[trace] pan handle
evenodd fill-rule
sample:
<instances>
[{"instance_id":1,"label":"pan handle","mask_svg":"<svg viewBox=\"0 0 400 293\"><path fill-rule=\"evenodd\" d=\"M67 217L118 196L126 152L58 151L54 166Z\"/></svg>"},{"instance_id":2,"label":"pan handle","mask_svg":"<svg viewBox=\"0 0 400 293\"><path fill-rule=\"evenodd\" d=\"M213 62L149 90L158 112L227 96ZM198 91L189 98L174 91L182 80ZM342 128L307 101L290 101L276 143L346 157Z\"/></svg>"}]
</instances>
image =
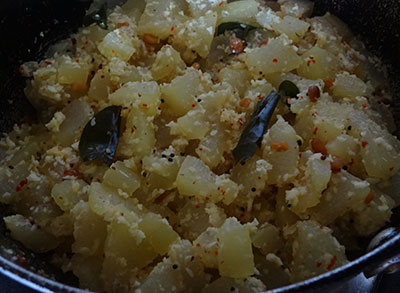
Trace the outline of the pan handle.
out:
<instances>
[{"instance_id":1,"label":"pan handle","mask_svg":"<svg viewBox=\"0 0 400 293\"><path fill-rule=\"evenodd\" d=\"M394 273L400 270L400 246L394 249L388 258L385 258L377 265L369 267L364 270L364 275L368 278L383 273ZM370 251L378 247L382 244L400 233L400 229L398 228L391 227L384 230L379 233L373 238L368 246L367 251Z\"/></svg>"}]
</instances>

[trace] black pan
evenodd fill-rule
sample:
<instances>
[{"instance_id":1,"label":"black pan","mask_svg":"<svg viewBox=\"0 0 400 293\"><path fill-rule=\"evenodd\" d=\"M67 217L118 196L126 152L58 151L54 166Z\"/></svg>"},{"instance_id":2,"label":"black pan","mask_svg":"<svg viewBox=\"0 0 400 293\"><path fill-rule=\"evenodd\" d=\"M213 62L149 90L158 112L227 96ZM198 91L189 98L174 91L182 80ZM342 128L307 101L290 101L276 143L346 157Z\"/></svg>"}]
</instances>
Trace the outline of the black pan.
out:
<instances>
[{"instance_id":1,"label":"black pan","mask_svg":"<svg viewBox=\"0 0 400 293\"><path fill-rule=\"evenodd\" d=\"M82 20L89 3L85 0L3 0L0 7L0 132L9 132L14 123L19 123L33 116L34 112L23 93L25 82L19 75L18 66L25 61L38 60L43 56L49 44L67 37L81 26ZM315 15L323 15L327 10L338 16L348 24L355 33L360 35L371 51L380 56L388 67L391 91L393 95L393 109L397 126L400 130L400 0L315 0ZM60 270L50 265L50 254L36 255L26 250L18 243L10 239L2 221L0 221L0 273L25 284L34 289L42 291L71 292L84 292L74 287L78 285L76 278L70 274L62 274ZM400 234L394 229L387 240L371 251L355 259L348 264L333 271L302 282L271 291L275 292L319 292L341 287L345 281L363 272L368 277L382 271L391 262L397 262L396 257L400 255ZM394 228L399 225L400 213L395 211L391 224ZM8 210L4 207L0 207L0 215L6 215Z\"/></svg>"}]
</instances>

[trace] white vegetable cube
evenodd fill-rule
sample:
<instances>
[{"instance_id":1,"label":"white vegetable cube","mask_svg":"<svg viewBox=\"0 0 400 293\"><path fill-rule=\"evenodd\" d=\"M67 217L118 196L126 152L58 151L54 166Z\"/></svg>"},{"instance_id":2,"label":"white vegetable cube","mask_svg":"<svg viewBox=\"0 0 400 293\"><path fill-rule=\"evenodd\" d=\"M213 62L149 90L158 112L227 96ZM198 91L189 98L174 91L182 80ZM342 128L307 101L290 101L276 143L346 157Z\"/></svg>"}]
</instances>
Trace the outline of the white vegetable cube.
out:
<instances>
[{"instance_id":1,"label":"white vegetable cube","mask_svg":"<svg viewBox=\"0 0 400 293\"><path fill-rule=\"evenodd\" d=\"M395 174L400 167L400 155L399 151L400 142L384 128L376 123L375 121L371 120L369 116L362 111L358 110L354 110L349 114L350 122L353 128L351 135L359 139L359 144L361 148L361 154L364 166L369 176L378 178L387 179Z\"/></svg>"},{"instance_id":2,"label":"white vegetable cube","mask_svg":"<svg viewBox=\"0 0 400 293\"><path fill-rule=\"evenodd\" d=\"M322 193L323 190L325 190L330 180L331 174L331 168L329 160L324 160L321 158L321 154L317 153L310 156L307 161L306 170L305 174L307 179L308 185L311 191L318 194Z\"/></svg>"},{"instance_id":3,"label":"white vegetable cube","mask_svg":"<svg viewBox=\"0 0 400 293\"><path fill-rule=\"evenodd\" d=\"M101 54L102 54L110 60L114 57L116 57L124 61L128 61L131 57L136 51L136 45L138 44L138 40L131 37L127 30L122 29L117 29L107 34L104 39L100 40L97 47Z\"/></svg>"},{"instance_id":4,"label":"white vegetable cube","mask_svg":"<svg viewBox=\"0 0 400 293\"><path fill-rule=\"evenodd\" d=\"M202 161L197 158L191 156L187 156L182 164L177 176L176 181L177 187L180 194L185 195L193 195L203 197L203 198L213 193L214 185L216 176Z\"/></svg>"},{"instance_id":5,"label":"white vegetable cube","mask_svg":"<svg viewBox=\"0 0 400 293\"><path fill-rule=\"evenodd\" d=\"M16 240L22 243L26 247L31 250L37 253L43 253L51 250L55 248L59 245L60 241L54 236L41 229L37 226L33 224L27 219L21 215L15 215L11 216L4 217L4 221L7 229L11 231L11 237Z\"/></svg>"},{"instance_id":6,"label":"white vegetable cube","mask_svg":"<svg viewBox=\"0 0 400 293\"><path fill-rule=\"evenodd\" d=\"M110 291L127 292L130 287L131 289L136 278L132 276L132 272L138 269L140 269L150 264L157 254L152 247L141 230L135 225L126 221L115 220L107 228L107 236L104 247L104 256L103 269L101 275L105 290Z\"/></svg>"},{"instance_id":7,"label":"white vegetable cube","mask_svg":"<svg viewBox=\"0 0 400 293\"><path fill-rule=\"evenodd\" d=\"M370 187L369 183L358 178L343 170L341 172L332 175L331 182L327 190L323 194L319 204L311 209L311 213L315 216L319 223L326 225L332 223L337 218L349 211L358 209L363 203L370 192Z\"/></svg>"},{"instance_id":8,"label":"white vegetable cube","mask_svg":"<svg viewBox=\"0 0 400 293\"><path fill-rule=\"evenodd\" d=\"M252 242L255 247L259 248L261 252L265 255L269 253L274 253L280 249L283 245L283 241L279 234L279 230L273 225L266 222L263 226L253 233L251 235Z\"/></svg>"},{"instance_id":9,"label":"white vegetable cube","mask_svg":"<svg viewBox=\"0 0 400 293\"><path fill-rule=\"evenodd\" d=\"M65 117L64 121L60 124L59 131L55 135L57 140L61 145L65 146L69 146L77 140L86 124L93 116L93 111L90 106L86 101L80 100L75 100L64 108L62 113L63 113Z\"/></svg>"},{"instance_id":10,"label":"white vegetable cube","mask_svg":"<svg viewBox=\"0 0 400 293\"><path fill-rule=\"evenodd\" d=\"M291 281L294 282L303 280L332 270L347 263L347 260L345 254L345 248L331 235L332 231L328 227L323 227L318 223L314 221L299 221L296 225L297 230L293 252L293 261L291 265Z\"/></svg>"},{"instance_id":11,"label":"white vegetable cube","mask_svg":"<svg viewBox=\"0 0 400 293\"><path fill-rule=\"evenodd\" d=\"M314 6L314 2L313 2L309 0L278 0L279 4L281 4L281 11L286 15L293 15L297 17L310 17L313 11Z\"/></svg>"},{"instance_id":12,"label":"white vegetable cube","mask_svg":"<svg viewBox=\"0 0 400 293\"><path fill-rule=\"evenodd\" d=\"M385 224L389 222L392 214L392 210L395 206L395 202L392 198L376 189L371 189L370 193L364 201L364 205L360 206L359 210L354 215L354 221L353 226L354 228L360 236L368 236L373 235L381 229Z\"/></svg>"},{"instance_id":13,"label":"white vegetable cube","mask_svg":"<svg viewBox=\"0 0 400 293\"><path fill-rule=\"evenodd\" d=\"M186 65L182 59L178 51L177 51L171 46L167 45L162 47L157 53L156 58L151 68L151 72L154 80L159 81L169 81L179 74L183 73L186 67Z\"/></svg>"},{"instance_id":14,"label":"white vegetable cube","mask_svg":"<svg viewBox=\"0 0 400 293\"><path fill-rule=\"evenodd\" d=\"M76 60L72 60L69 56L63 56L60 58L59 65L57 71L57 81L61 84L79 84L86 85L89 73L89 69L87 65L81 64Z\"/></svg>"},{"instance_id":15,"label":"white vegetable cube","mask_svg":"<svg viewBox=\"0 0 400 293\"><path fill-rule=\"evenodd\" d=\"M253 0L249 0L247 1L237 1L229 3L225 6L223 8L218 19L218 25L222 23L231 22L238 22L253 25L257 24L255 17L258 11L260 4Z\"/></svg>"},{"instance_id":16,"label":"white vegetable cube","mask_svg":"<svg viewBox=\"0 0 400 293\"><path fill-rule=\"evenodd\" d=\"M141 158L151 153L155 146L156 140L155 135L155 131L154 126L152 122L152 117L147 116L141 111L132 108L127 118L126 125L126 130L121 137L117 152L117 154L119 150L123 155L130 156L136 156Z\"/></svg>"},{"instance_id":17,"label":"white vegetable cube","mask_svg":"<svg viewBox=\"0 0 400 293\"><path fill-rule=\"evenodd\" d=\"M171 134L176 135L182 135L189 139L201 139L205 137L209 130L210 124L207 119L206 113L204 109L199 109L190 111L185 115L177 119L177 123L173 122L167 125L171 128Z\"/></svg>"},{"instance_id":18,"label":"white vegetable cube","mask_svg":"<svg viewBox=\"0 0 400 293\"><path fill-rule=\"evenodd\" d=\"M102 253L104 243L106 236L107 231L106 230L107 225L103 218L92 211L87 202L81 201L71 210L71 214L74 219L74 230L73 234L74 238L74 242L72 245L72 252L84 255L97 255Z\"/></svg>"},{"instance_id":19,"label":"white vegetable cube","mask_svg":"<svg viewBox=\"0 0 400 293\"><path fill-rule=\"evenodd\" d=\"M177 176L176 182L179 193L183 195L196 196L203 200L208 198L215 202L223 201L226 204L231 203L237 196L239 188L235 182L226 177L226 175L217 176L211 171L207 165L199 159L191 156L187 156L182 164Z\"/></svg>"},{"instance_id":20,"label":"white vegetable cube","mask_svg":"<svg viewBox=\"0 0 400 293\"><path fill-rule=\"evenodd\" d=\"M140 187L140 177L137 173L125 166L125 164L121 161L117 161L111 165L110 169L105 172L103 179L103 183L104 183L117 189L120 188L128 194L129 196Z\"/></svg>"},{"instance_id":21,"label":"white vegetable cube","mask_svg":"<svg viewBox=\"0 0 400 293\"><path fill-rule=\"evenodd\" d=\"M138 25L138 30L143 34L151 34L161 39L165 39L171 34L176 33L175 29L185 21L187 17L183 13L184 8L182 4L175 0L153 0L149 1L146 1L146 6L144 11L140 18Z\"/></svg>"},{"instance_id":22,"label":"white vegetable cube","mask_svg":"<svg viewBox=\"0 0 400 293\"><path fill-rule=\"evenodd\" d=\"M277 72L288 72L299 67L302 63L301 58L297 55L296 51L293 46L289 44L289 40L282 36L278 38L269 39L268 44L264 45L260 47L246 50L246 55L244 56L244 60L247 65L254 75L259 76L257 75L269 74Z\"/></svg>"},{"instance_id":23,"label":"white vegetable cube","mask_svg":"<svg viewBox=\"0 0 400 293\"><path fill-rule=\"evenodd\" d=\"M87 200L87 188L88 184L82 180L68 180L60 182L54 185L51 191L51 195L54 200L59 207L64 211L68 211L72 209L80 200Z\"/></svg>"},{"instance_id":24,"label":"white vegetable cube","mask_svg":"<svg viewBox=\"0 0 400 293\"><path fill-rule=\"evenodd\" d=\"M217 12L208 11L205 15L186 22L177 33L174 38L173 42L186 47L197 52L200 56L204 58L208 56L211 46L214 35L217 19Z\"/></svg>"},{"instance_id":25,"label":"white vegetable cube","mask_svg":"<svg viewBox=\"0 0 400 293\"><path fill-rule=\"evenodd\" d=\"M336 156L346 161L350 161L352 156L353 157L357 154L358 154L360 147L358 140L355 138L346 134L341 134L327 144L326 143L326 148L329 154Z\"/></svg>"},{"instance_id":26,"label":"white vegetable cube","mask_svg":"<svg viewBox=\"0 0 400 293\"><path fill-rule=\"evenodd\" d=\"M292 41L297 42L302 38L309 28L311 26L306 22L298 19L298 18L290 16L285 16L281 21L272 23L272 28L282 34L286 34Z\"/></svg>"},{"instance_id":27,"label":"white vegetable cube","mask_svg":"<svg viewBox=\"0 0 400 293\"><path fill-rule=\"evenodd\" d=\"M291 126L280 116L278 116L278 120L268 131L264 137L262 143L263 155L263 159L273 166L268 172L267 182L270 184L276 184L280 185L288 181L297 175L298 171L297 167L298 155L299 152L297 142L296 133L292 126Z\"/></svg>"},{"instance_id":28,"label":"white vegetable cube","mask_svg":"<svg viewBox=\"0 0 400 293\"><path fill-rule=\"evenodd\" d=\"M358 96L362 96L366 94L367 90L367 87L365 83L355 75L343 74L338 74L332 88L333 92L333 95L337 97L345 97L354 98Z\"/></svg>"},{"instance_id":29,"label":"white vegetable cube","mask_svg":"<svg viewBox=\"0 0 400 293\"><path fill-rule=\"evenodd\" d=\"M297 73L301 76L305 78L313 80L329 78L335 78L336 73L339 71L339 62L338 58L326 50L320 48L316 46L305 52L302 56L302 64L297 69Z\"/></svg>"},{"instance_id":30,"label":"white vegetable cube","mask_svg":"<svg viewBox=\"0 0 400 293\"><path fill-rule=\"evenodd\" d=\"M241 185L240 194L247 198L253 198L260 195L266 184L268 176L268 171L272 169L272 166L265 160L256 155L254 155L250 160L243 165L238 164L231 170L232 178L236 183Z\"/></svg>"},{"instance_id":31,"label":"white vegetable cube","mask_svg":"<svg viewBox=\"0 0 400 293\"><path fill-rule=\"evenodd\" d=\"M198 17L205 14L208 11L212 10L217 11L221 9L221 8L226 6L224 1L222 5L220 0L186 0L189 6L189 9L191 13L194 17Z\"/></svg>"},{"instance_id":32,"label":"white vegetable cube","mask_svg":"<svg viewBox=\"0 0 400 293\"><path fill-rule=\"evenodd\" d=\"M159 87L157 83L153 81L149 82L129 82L125 84L116 91L109 96L111 103L115 105L119 105L127 107L135 107L141 110L145 115L149 116L153 116L157 114L157 109L160 104L160 91Z\"/></svg>"},{"instance_id":33,"label":"white vegetable cube","mask_svg":"<svg viewBox=\"0 0 400 293\"><path fill-rule=\"evenodd\" d=\"M144 0L127 0L121 7L124 13L125 13L132 18L134 18L136 23L139 21L140 17L144 10L146 5L146 1Z\"/></svg>"},{"instance_id":34,"label":"white vegetable cube","mask_svg":"<svg viewBox=\"0 0 400 293\"><path fill-rule=\"evenodd\" d=\"M179 235L173 229L169 224L167 220L163 219L159 215L152 213L147 213L139 224L139 228L144 232L147 239L153 248L156 252L162 255L168 252L171 245L175 242L179 240Z\"/></svg>"},{"instance_id":35,"label":"white vegetable cube","mask_svg":"<svg viewBox=\"0 0 400 293\"><path fill-rule=\"evenodd\" d=\"M236 218L228 218L223 225L222 225L218 234L219 241L218 258L218 267L220 275L233 278L244 278L248 277L254 273L254 263L251 240L248 228L240 224Z\"/></svg>"},{"instance_id":36,"label":"white vegetable cube","mask_svg":"<svg viewBox=\"0 0 400 293\"><path fill-rule=\"evenodd\" d=\"M126 200L119 195L117 190L109 186L96 182L92 182L90 186L88 204L91 210L96 214L102 217L106 220L109 221L116 217L128 217L130 221L134 222L138 220L138 214L142 213L135 205L133 201Z\"/></svg>"},{"instance_id":37,"label":"white vegetable cube","mask_svg":"<svg viewBox=\"0 0 400 293\"><path fill-rule=\"evenodd\" d=\"M224 67L219 71L217 75L218 79L222 82L224 81L230 84L239 94L242 97L249 85L250 85L251 75L246 69L236 68Z\"/></svg>"},{"instance_id":38,"label":"white vegetable cube","mask_svg":"<svg viewBox=\"0 0 400 293\"><path fill-rule=\"evenodd\" d=\"M201 72L192 68L188 68L184 75L176 77L171 83L163 86L161 90L162 94L165 99L165 104L168 110L175 116L181 116L191 110L196 103L195 97L196 98L203 93L211 89L211 84L202 80Z\"/></svg>"}]
</instances>

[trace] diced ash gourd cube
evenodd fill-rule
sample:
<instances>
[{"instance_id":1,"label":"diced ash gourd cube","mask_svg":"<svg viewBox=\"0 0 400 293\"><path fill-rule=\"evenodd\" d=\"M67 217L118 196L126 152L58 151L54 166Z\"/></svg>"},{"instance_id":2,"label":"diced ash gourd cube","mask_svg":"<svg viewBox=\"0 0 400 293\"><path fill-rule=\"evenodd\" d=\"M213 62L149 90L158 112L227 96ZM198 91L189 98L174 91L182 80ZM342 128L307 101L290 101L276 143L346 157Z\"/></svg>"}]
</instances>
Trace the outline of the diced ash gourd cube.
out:
<instances>
[{"instance_id":1,"label":"diced ash gourd cube","mask_svg":"<svg viewBox=\"0 0 400 293\"><path fill-rule=\"evenodd\" d=\"M60 84L73 84L75 83L85 85L87 81L89 73L89 69L87 65L86 66L77 62L77 60L73 60L69 57L64 56L60 58L59 65L57 69L57 79Z\"/></svg>"},{"instance_id":2,"label":"diced ash gourd cube","mask_svg":"<svg viewBox=\"0 0 400 293\"><path fill-rule=\"evenodd\" d=\"M151 213L147 213L139 224L139 228L145 233L147 239L156 252L162 255L168 252L170 245L179 240L179 236L171 227L166 220L162 219L159 215Z\"/></svg>"},{"instance_id":3,"label":"diced ash gourd cube","mask_svg":"<svg viewBox=\"0 0 400 293\"><path fill-rule=\"evenodd\" d=\"M131 57L136 51L136 48L135 48L137 41L129 35L129 33L123 29L117 29L105 35L104 39L100 40L98 44L98 50L106 57L110 60L114 57L119 58L124 61L128 61Z\"/></svg>"},{"instance_id":4,"label":"diced ash gourd cube","mask_svg":"<svg viewBox=\"0 0 400 293\"><path fill-rule=\"evenodd\" d=\"M105 172L103 179L103 183L104 183L117 189L120 188L130 196L140 187L140 175L125 166L123 162L119 161L111 165L110 169Z\"/></svg>"},{"instance_id":5,"label":"diced ash gourd cube","mask_svg":"<svg viewBox=\"0 0 400 293\"><path fill-rule=\"evenodd\" d=\"M59 207L64 211L68 211L72 209L80 200L87 200L87 194L83 189L88 185L85 181L81 180L68 180L61 182L54 185L51 192L51 196Z\"/></svg>"},{"instance_id":6,"label":"diced ash gourd cube","mask_svg":"<svg viewBox=\"0 0 400 293\"><path fill-rule=\"evenodd\" d=\"M236 218L228 218L219 230L218 236L219 240L218 259L218 268L221 276L224 276L234 278L244 278L254 274L254 264L251 240L248 228L239 223Z\"/></svg>"},{"instance_id":7,"label":"diced ash gourd cube","mask_svg":"<svg viewBox=\"0 0 400 293\"><path fill-rule=\"evenodd\" d=\"M147 116L153 116L157 114L157 109L160 103L160 92L158 84L153 81L151 82L129 82L125 84L120 88L109 96L109 99L113 105L118 105L128 107L135 107L143 112Z\"/></svg>"},{"instance_id":8,"label":"diced ash gourd cube","mask_svg":"<svg viewBox=\"0 0 400 293\"><path fill-rule=\"evenodd\" d=\"M226 204L230 204L237 196L239 188L235 182L223 175L217 176L211 171L207 165L199 159L191 156L187 156L182 164L177 176L176 181L177 187L180 194L190 196L195 196L202 200L210 199L214 202L218 202L222 201Z\"/></svg>"}]
</instances>

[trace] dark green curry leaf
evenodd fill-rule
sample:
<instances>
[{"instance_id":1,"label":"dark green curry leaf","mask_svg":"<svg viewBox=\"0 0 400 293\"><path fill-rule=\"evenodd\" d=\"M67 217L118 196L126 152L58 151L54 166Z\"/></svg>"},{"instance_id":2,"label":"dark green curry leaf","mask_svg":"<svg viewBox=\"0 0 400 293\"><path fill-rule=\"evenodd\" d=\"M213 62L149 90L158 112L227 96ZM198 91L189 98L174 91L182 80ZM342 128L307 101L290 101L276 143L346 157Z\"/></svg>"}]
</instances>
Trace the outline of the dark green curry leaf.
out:
<instances>
[{"instance_id":1,"label":"dark green curry leaf","mask_svg":"<svg viewBox=\"0 0 400 293\"><path fill-rule=\"evenodd\" d=\"M261 144L262 138L268 127L269 122L276 107L278 103L281 95L273 90L269 95L262 100L258 102L250 118L250 119L242 133L238 143L232 153L237 163L243 164L247 162L255 153L257 149Z\"/></svg>"},{"instance_id":2,"label":"dark green curry leaf","mask_svg":"<svg viewBox=\"0 0 400 293\"><path fill-rule=\"evenodd\" d=\"M217 29L217 35L224 34L226 30L227 31L231 31L235 33L236 37L241 39L244 40L247 35L251 30L256 29L256 27L249 25L237 22L227 22L219 25Z\"/></svg>"},{"instance_id":3,"label":"dark green curry leaf","mask_svg":"<svg viewBox=\"0 0 400 293\"><path fill-rule=\"evenodd\" d=\"M83 20L83 25L87 26L93 23L97 23L102 29L106 29L108 28L107 19L107 0L94 0L87 11Z\"/></svg>"},{"instance_id":4,"label":"dark green curry leaf","mask_svg":"<svg viewBox=\"0 0 400 293\"><path fill-rule=\"evenodd\" d=\"M284 96L287 96L293 98L295 98L300 91L299 90L297 86L292 82L288 80L285 80L280 84L278 92Z\"/></svg>"},{"instance_id":5,"label":"dark green curry leaf","mask_svg":"<svg viewBox=\"0 0 400 293\"><path fill-rule=\"evenodd\" d=\"M85 161L89 161L99 159L103 160L106 164L111 164L117 148L118 143L121 120L120 114L121 110L121 106L109 106L96 114L86 125L81 136L79 144L79 150L81 158Z\"/></svg>"}]
</instances>

